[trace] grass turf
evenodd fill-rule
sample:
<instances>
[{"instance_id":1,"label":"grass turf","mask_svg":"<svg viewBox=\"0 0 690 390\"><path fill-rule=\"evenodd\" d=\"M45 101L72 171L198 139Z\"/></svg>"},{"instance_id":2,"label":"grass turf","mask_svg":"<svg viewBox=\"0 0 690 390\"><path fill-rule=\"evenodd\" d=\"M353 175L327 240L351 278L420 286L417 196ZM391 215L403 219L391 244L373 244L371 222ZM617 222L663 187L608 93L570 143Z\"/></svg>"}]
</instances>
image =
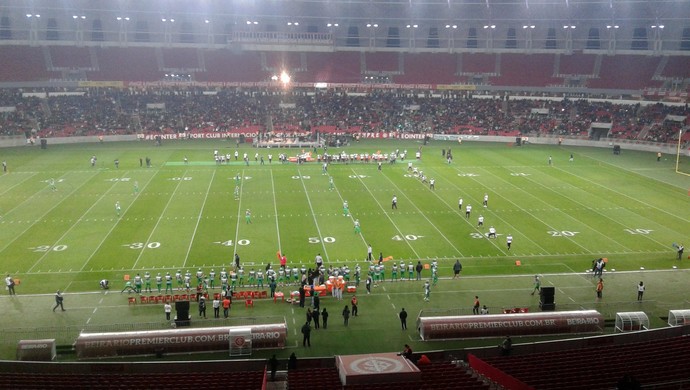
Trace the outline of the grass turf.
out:
<instances>
[{"instance_id":1,"label":"grass turf","mask_svg":"<svg viewBox=\"0 0 690 390\"><path fill-rule=\"evenodd\" d=\"M426 146L410 141L366 141L343 149L352 154L408 150L408 160L378 168L374 163L331 164L325 176L319 164L279 164L277 157L282 151L294 155L297 150L261 149L266 165L253 162L256 150L243 145L238 150L249 154L250 166L234 161L218 166L213 163L213 150L233 154L235 143L216 141L165 142L161 148L147 143L112 143L49 146L46 151L30 147L3 149L0 158L8 162L9 173L0 177L0 252L4 271L21 280L17 298L2 297L3 327L8 330L0 355L11 358L17 338L57 337L67 343L81 329L117 330L165 327L161 305L130 305L120 292L125 274L209 270L229 266L236 251L246 269L261 268L268 262L277 267L276 252L286 253L289 264L312 266L314 256L321 252L327 265L364 265L368 243L376 255L393 256L386 264L386 277L390 277L391 263L439 260L441 281L432 290L432 302L423 302L422 282L383 283L367 297L360 286L360 315L345 329L339 315L346 301L334 302L331 296L322 301L331 313L329 330L313 332L311 350L299 350L300 357L399 350L402 344L411 343L416 350L456 348L468 345L493 344L493 340L422 343L413 329L400 333L396 315L403 306L411 314L410 325L420 310L469 313L475 295L495 313L505 307L524 306L538 311L538 297L530 295L533 274L543 274L543 284L556 286L557 309L596 308L611 320L618 311L644 310L658 327L669 309L687 308L687 259L678 262L672 243L683 243L690 219L686 205L690 178L674 173L674 160L657 161L654 153L626 151L616 157L607 149L528 145L521 147L487 143L432 143ZM251 310L236 302L229 325L284 317L290 327L290 347L296 347L305 309L259 300ZM597 257L608 257L603 301L595 301L594 280L584 272ZM52 295L58 288L66 292L65 313L51 313ZM435 191L407 172L407 161L436 181ZM636 284L643 279L647 287L645 303L636 303ZM463 263L463 279L450 280L455 259ZM458 197L474 207L469 220L458 207ZM98 280L108 278L113 287L109 294L98 292ZM454 161L448 165L440 150L453 149ZM241 177L239 200L233 198L237 174ZM484 237L490 225L497 229L497 239ZM140 158L151 157L152 168L140 167ZM343 216L342 203L347 199L352 216ZM353 219L361 221L362 234L354 234ZM409 159L421 145L422 160ZM508 251L504 237L513 235L513 247ZM485 217L484 228L476 228L479 213ZM487 209L481 206L484 193L490 195ZM391 210L391 198L398 197L398 210ZM252 224L245 223L245 210L251 210ZM328 175L333 176L335 190L329 190ZM211 320L195 320L195 325L217 323ZM88 161L93 154L99 159L93 168ZM121 203L120 217L115 211L115 202ZM287 293L297 286L278 288Z\"/></svg>"}]
</instances>

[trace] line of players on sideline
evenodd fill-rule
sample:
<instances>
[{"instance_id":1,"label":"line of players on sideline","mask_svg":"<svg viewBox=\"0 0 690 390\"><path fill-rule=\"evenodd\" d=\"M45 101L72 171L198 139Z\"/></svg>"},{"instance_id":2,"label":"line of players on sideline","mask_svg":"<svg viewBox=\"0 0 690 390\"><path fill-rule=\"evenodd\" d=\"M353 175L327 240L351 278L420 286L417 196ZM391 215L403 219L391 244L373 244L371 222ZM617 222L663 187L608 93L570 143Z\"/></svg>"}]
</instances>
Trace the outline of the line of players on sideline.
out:
<instances>
[{"instance_id":1,"label":"line of players on sideline","mask_svg":"<svg viewBox=\"0 0 690 390\"><path fill-rule=\"evenodd\" d=\"M281 265L276 272L270 263L265 266L265 270L252 268L246 274L243 266L236 265L234 269L229 271L225 268L220 269L219 274L212 268L206 275L200 267L194 275L188 270L183 274L179 269L173 276L169 271L164 274L158 273L154 276L147 270L143 276L138 272L132 280L127 280L121 293L127 292L141 294L145 292L152 293L156 290L160 294L181 291L191 292L194 287L199 292L220 288L223 296L234 291L239 287L254 287L259 288L270 287L273 291L277 286L300 285L319 285L325 283L326 279L342 280L346 284L360 286L362 279L362 268L358 263L352 270L346 265L339 267L331 265L327 268L323 265L323 259L319 253L315 259L316 266L312 269L301 264L300 268L293 266ZM438 262L434 259L430 265L424 266L419 260L416 265L411 260L407 264L403 261L393 262L389 281L394 282L408 280L422 280L422 272L428 268L431 272L431 280L435 286L438 282ZM386 267L382 254L377 261L369 260L365 284L368 293L381 282L386 281ZM109 289L109 281L103 279L100 284L103 289ZM196 285L191 284L196 277Z\"/></svg>"}]
</instances>

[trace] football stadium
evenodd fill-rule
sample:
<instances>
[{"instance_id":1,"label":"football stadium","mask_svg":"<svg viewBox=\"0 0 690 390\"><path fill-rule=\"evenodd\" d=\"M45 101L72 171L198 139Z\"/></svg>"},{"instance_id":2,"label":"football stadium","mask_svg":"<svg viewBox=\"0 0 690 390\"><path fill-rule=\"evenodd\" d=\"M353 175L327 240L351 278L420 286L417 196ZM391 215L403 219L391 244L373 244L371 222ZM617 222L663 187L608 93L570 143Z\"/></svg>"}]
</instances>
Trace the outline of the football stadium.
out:
<instances>
[{"instance_id":1,"label":"football stadium","mask_svg":"<svg viewBox=\"0 0 690 390\"><path fill-rule=\"evenodd\" d=\"M5 287L1 296L0 389L123 389L138 388L414 390L421 389L690 389L690 251L684 252L690 226L690 0L149 0L1 1L0 5L0 267Z\"/></svg>"}]
</instances>

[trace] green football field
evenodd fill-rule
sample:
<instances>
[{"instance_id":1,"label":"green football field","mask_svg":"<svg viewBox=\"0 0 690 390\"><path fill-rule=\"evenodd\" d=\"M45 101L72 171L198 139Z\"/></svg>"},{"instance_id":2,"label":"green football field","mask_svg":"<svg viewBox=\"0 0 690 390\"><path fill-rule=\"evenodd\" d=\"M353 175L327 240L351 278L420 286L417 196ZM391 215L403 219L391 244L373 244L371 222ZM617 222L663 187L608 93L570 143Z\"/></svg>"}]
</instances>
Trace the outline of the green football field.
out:
<instances>
[{"instance_id":1,"label":"green football field","mask_svg":"<svg viewBox=\"0 0 690 390\"><path fill-rule=\"evenodd\" d=\"M658 163L655 153L626 151L617 157L608 149L480 143L385 141L360 142L341 150L351 154L408 150L407 160L383 165L379 172L375 163L330 164L326 175L319 163L279 164L278 153L297 154L296 149L255 149L239 146L240 161L216 165L212 153L234 154L235 142L217 141L164 142L159 148L150 143L106 143L1 149L0 159L7 161L8 172L0 177L0 270L20 280L15 298L0 298L4 336L0 357L13 358L17 339L53 337L68 345L80 330L134 330L166 327L161 304L127 304L128 293L121 294L125 275L209 271L229 268L237 252L246 271L278 265L276 252L285 253L289 265L312 267L319 252L328 266L366 267L367 245L385 258L387 279L393 263L439 261L441 281L432 288L431 302L423 302L423 281L383 282L368 295L359 286L360 315L344 327L339 313L345 304L327 296L322 303L331 313L329 329L312 332L312 349L303 349L298 335L305 311L284 302L256 301L253 309L236 300L229 320L194 319L193 326L258 323L277 319L289 323L289 348L278 353L286 356L298 347L298 357L399 350L407 342L419 351L496 343L492 340L422 343L411 325L407 332L400 331L396 314L405 306L412 324L420 311L469 314L476 294L493 314L511 306L538 310L538 297L530 295L534 274L542 275L543 285L555 286L557 310L595 308L612 320L619 311L646 311L655 327L663 326L668 310L688 308L688 251L679 262L673 244L685 243L690 222L689 194L690 177L674 174L675 156L666 156ZM603 301L595 300L594 279L584 271L599 257L608 257ZM64 291L66 312L52 313L53 292ZM435 190L408 171L408 162L435 182ZM643 303L636 302L636 286L642 279L648 288ZM464 267L460 280L452 280L452 264L459 259ZM103 277L111 281L112 289L106 294L97 287ZM448 165L441 153L451 147L455 161ZM486 238L490 225L496 228L497 238ZM256 152L265 158L265 166L253 161ZM279 286L286 296L297 286ZM343 202L348 201L350 215L343 215ZM505 243L507 235L514 237L510 251ZM354 232L355 219L361 224L361 235ZM473 206L470 218L464 217L467 204ZM484 216L484 227L477 227L478 215ZM392 197L397 196L397 210L391 210ZM248 166L241 161L244 152L250 156ZM422 159L414 159L414 152L421 147ZM488 194L488 207L482 207L483 195ZM251 224L244 218L250 210Z\"/></svg>"}]
</instances>

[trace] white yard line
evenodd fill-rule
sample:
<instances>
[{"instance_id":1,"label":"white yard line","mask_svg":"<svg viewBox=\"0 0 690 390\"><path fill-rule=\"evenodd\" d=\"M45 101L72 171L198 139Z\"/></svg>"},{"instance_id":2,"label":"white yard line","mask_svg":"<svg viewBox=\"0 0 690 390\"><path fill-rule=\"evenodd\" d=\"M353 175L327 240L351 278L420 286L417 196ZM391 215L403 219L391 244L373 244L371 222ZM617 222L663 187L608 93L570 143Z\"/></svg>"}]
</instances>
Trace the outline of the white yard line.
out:
<instances>
[{"instance_id":1,"label":"white yard line","mask_svg":"<svg viewBox=\"0 0 690 390\"><path fill-rule=\"evenodd\" d=\"M55 241L53 245L56 245L67 236L69 232L77 226L83 217L89 213L96 205L99 201L103 199L115 186L118 183L114 181L110 188L95 202L77 219L75 223L71 225L69 229L68 229ZM51 252L47 251L27 270L30 272Z\"/></svg>"},{"instance_id":2,"label":"white yard line","mask_svg":"<svg viewBox=\"0 0 690 390\"><path fill-rule=\"evenodd\" d=\"M151 239L158 226L163 218L163 214L164 214L171 203L173 198L174 198L175 194L184 180L179 180L174 190L170 196L168 201L165 206L155 225L151 231L145 242L148 243ZM146 245L143 245L137 258L135 262L130 269L134 270L142 257L144 252L146 248ZM180 177L184 177L188 174L186 170L182 176Z\"/></svg>"},{"instance_id":3,"label":"white yard line","mask_svg":"<svg viewBox=\"0 0 690 390\"><path fill-rule=\"evenodd\" d=\"M17 183L5 189L0 195L4 195L11 190L16 187L22 184L27 180L31 178L37 174L37 172L33 172L28 176L24 179ZM23 203L27 201L33 197L33 196L26 199L21 203ZM10 174L6 174L4 175L0 175L0 178L5 177Z\"/></svg>"},{"instance_id":4,"label":"white yard line","mask_svg":"<svg viewBox=\"0 0 690 390\"><path fill-rule=\"evenodd\" d=\"M517 190L526 194L530 197L535 199L537 202L542 203L546 205L550 208L554 207L545 202L541 199L533 195L527 191L521 188L484 168L483 169L486 173L509 185ZM560 230L542 220L519 205L505 198L504 198L519 209L528 214L533 218L549 228L553 230ZM572 238L564 236L565 239L585 250L585 253L594 254L594 252L579 243ZM553 208L554 210L559 212L565 215L569 218L573 219L572 217L557 208Z\"/></svg>"},{"instance_id":5,"label":"white yard line","mask_svg":"<svg viewBox=\"0 0 690 390\"><path fill-rule=\"evenodd\" d=\"M525 235L520 235L524 237L533 244L546 254L530 255L531 256L554 256L536 242ZM503 218L499 217L495 212L488 210L490 212L499 220L503 222L507 226L511 227L515 231L520 232L520 229L518 229ZM463 197L475 200L479 203L482 201L470 195ZM449 180L447 181L454 187L459 190L461 190L456 184ZM459 168L454 168L456 172L461 172ZM505 199L509 202L514 205L516 204L508 199ZM472 226L476 226L468 220L467 222ZM458 210L458 214L462 215L462 211ZM477 180L473 179L477 184L479 184ZM474 167L476 168L483 169L482 167ZM521 210L526 211L525 208Z\"/></svg>"},{"instance_id":6,"label":"white yard line","mask_svg":"<svg viewBox=\"0 0 690 390\"><path fill-rule=\"evenodd\" d=\"M15 241L21 237L36 224L42 221L43 217L48 214L54 209L56 208L63 202L71 195L77 191L77 188L75 188L70 192L52 207L48 209L38 218L20 233L14 236L14 239L10 240L5 246L0 249L0 252L2 252L6 249ZM26 199L28 201L38 194L45 190L41 189L37 193ZM87 184L88 180L81 184L83 186Z\"/></svg>"},{"instance_id":7,"label":"white yard line","mask_svg":"<svg viewBox=\"0 0 690 390\"><path fill-rule=\"evenodd\" d=\"M362 179L357 176L356 172L351 168L352 171L369 193L373 200L374 200L384 213L384 214L390 221L392 226L397 230L401 237L404 237L404 234L402 232L394 222L390 216L385 210L379 201L378 201L369 188ZM417 259L422 259L410 243L410 240L404 240L410 248L415 255ZM366 241L365 244L366 246Z\"/></svg>"},{"instance_id":8,"label":"white yard line","mask_svg":"<svg viewBox=\"0 0 690 390\"><path fill-rule=\"evenodd\" d=\"M272 172L274 170L270 169L269 172L270 172L272 189L273 201L275 218L278 243L279 252L282 254L282 253L279 224L278 218L276 194L274 180Z\"/></svg>"},{"instance_id":9,"label":"white yard line","mask_svg":"<svg viewBox=\"0 0 690 390\"><path fill-rule=\"evenodd\" d=\"M536 185L540 186L550 191L568 199L573 202L585 208L585 210L591 211L611 221L615 224L620 226L624 229L628 227L617 220L609 216L598 211L594 208L589 207L585 204L574 199L551 188L547 187L540 183L538 183L533 180L525 178ZM647 234L645 235L638 235L645 238L658 244L662 247L667 247L668 244L658 241ZM608 233L602 232L592 227L588 224L586 224L592 231L598 231L602 235L606 237L611 241L612 241L619 246L618 242L609 236ZM570 187L577 189L574 185ZM575 220L581 223L584 223L579 220ZM636 216L640 216L637 213Z\"/></svg>"},{"instance_id":10,"label":"white yard line","mask_svg":"<svg viewBox=\"0 0 690 390\"><path fill-rule=\"evenodd\" d=\"M319 237L327 262L329 257L318 222L317 221L315 213L305 184L301 174L300 170L298 170L298 175L300 176L300 180L304 190L311 212Z\"/></svg>"},{"instance_id":11,"label":"white yard line","mask_svg":"<svg viewBox=\"0 0 690 390\"><path fill-rule=\"evenodd\" d=\"M207 188L207 191L202 204L201 208L197 217L197 221L187 250L183 264L183 268L185 267L190 254L191 250L199 224L201 220L202 216L210 191L211 186L215 177L216 171L215 169L212 174L212 177Z\"/></svg>"},{"instance_id":12,"label":"white yard line","mask_svg":"<svg viewBox=\"0 0 690 390\"><path fill-rule=\"evenodd\" d=\"M681 217L679 213L670 212L669 210L657 207L651 204L644 202L638 198L636 198L622 192L614 190L613 188L607 187L591 180L580 176L577 176L572 173L562 169L556 168L560 171L577 177L577 178L588 182L595 186L614 193L618 195L634 201L642 205L647 208L652 208L662 213L680 220L684 222L690 222L690 220L685 218ZM642 175L638 175L645 178L658 181L658 180ZM665 184L674 185L660 181ZM623 169L617 167L614 168Z\"/></svg>"},{"instance_id":13,"label":"white yard line","mask_svg":"<svg viewBox=\"0 0 690 390\"><path fill-rule=\"evenodd\" d=\"M339 196L341 203L345 204L344 203L345 201L334 182L334 184L333 185L337 195ZM362 240L364 245L368 248L367 242L365 238L363 233L358 234ZM352 214L353 213L349 213L350 220L354 223L355 219ZM329 174L329 178L330 180L330 176ZM373 193L372 196L373 198ZM384 213L385 215L385 210Z\"/></svg>"},{"instance_id":14,"label":"white yard line","mask_svg":"<svg viewBox=\"0 0 690 390\"><path fill-rule=\"evenodd\" d=\"M235 239L233 243L233 256L231 262L234 262L235 255L237 254L237 242L239 235L239 229L241 218L241 214L242 206L241 208L242 198L242 192L244 181L244 169L241 174L241 179L239 192L238 207L237 215L236 232Z\"/></svg>"},{"instance_id":15,"label":"white yard line","mask_svg":"<svg viewBox=\"0 0 690 390\"><path fill-rule=\"evenodd\" d=\"M382 175L388 180L395 189L396 193L400 193L402 197L408 200L409 204L413 206L414 208L418 210L419 214L426 219L429 224L449 243L460 256L464 256L460 250L438 229L434 223L429 220L429 219L421 209L413 202L411 200L405 193L405 192L400 189L386 174ZM429 190L437 196L435 191Z\"/></svg>"},{"instance_id":16,"label":"white yard line","mask_svg":"<svg viewBox=\"0 0 690 390\"><path fill-rule=\"evenodd\" d=\"M86 266L100 249L105 242L119 223L119 218L117 220L105 235L101 241L91 254L86 260L82 266L79 272L83 271ZM122 213L123 217L127 212L129 208L131 208L134 202L148 185L151 181L155 175L152 175L146 183L146 185L142 187L140 191L136 194L134 199L127 207Z\"/></svg>"}]
</instances>

